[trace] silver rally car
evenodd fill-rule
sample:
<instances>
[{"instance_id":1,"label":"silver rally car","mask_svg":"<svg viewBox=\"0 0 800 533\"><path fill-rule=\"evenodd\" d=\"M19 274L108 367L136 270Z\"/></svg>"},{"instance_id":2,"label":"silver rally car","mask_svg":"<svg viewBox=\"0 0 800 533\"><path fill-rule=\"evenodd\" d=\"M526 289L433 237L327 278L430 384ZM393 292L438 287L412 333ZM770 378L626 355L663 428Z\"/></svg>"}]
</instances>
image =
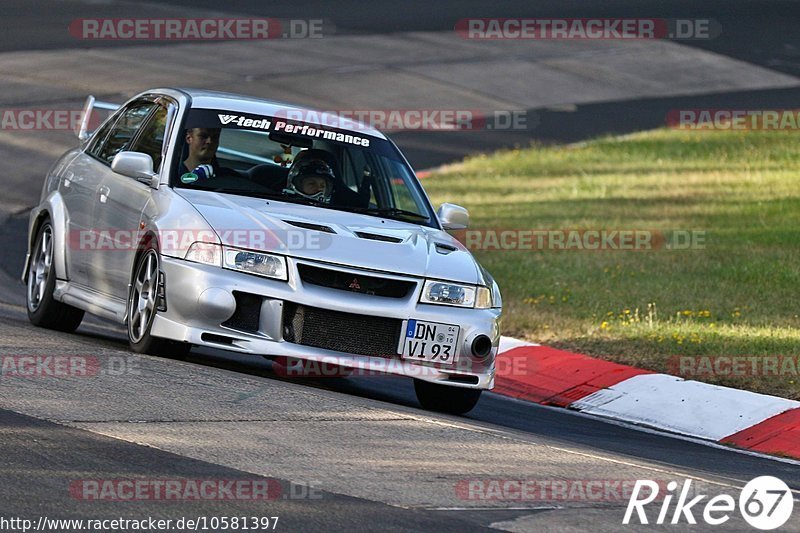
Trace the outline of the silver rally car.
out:
<instances>
[{"instance_id":1,"label":"silver rally car","mask_svg":"<svg viewBox=\"0 0 800 533\"><path fill-rule=\"evenodd\" d=\"M448 231L467 228L467 210L445 203L436 212L399 148L376 129L337 116L244 96L195 90L163 88L146 91L119 107L88 99L79 136L81 146L64 153L47 174L39 203L30 214L28 252L23 273L29 318L35 325L65 331L75 331L86 312L125 324L132 351L172 357L184 357L193 346L205 346L273 358L287 372L308 375L321 363L351 372L412 376L419 401L427 409L463 414L474 407L482 390L493 388L501 311L501 295L493 278ZM98 108L112 113L91 133Z\"/></svg>"}]
</instances>

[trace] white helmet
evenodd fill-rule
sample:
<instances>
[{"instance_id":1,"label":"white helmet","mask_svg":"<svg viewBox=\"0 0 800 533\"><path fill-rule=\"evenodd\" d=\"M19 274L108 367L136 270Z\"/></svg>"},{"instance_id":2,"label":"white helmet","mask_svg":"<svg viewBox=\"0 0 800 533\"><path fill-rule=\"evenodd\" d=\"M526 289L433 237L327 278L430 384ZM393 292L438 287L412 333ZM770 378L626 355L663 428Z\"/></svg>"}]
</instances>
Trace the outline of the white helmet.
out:
<instances>
[{"instance_id":1,"label":"white helmet","mask_svg":"<svg viewBox=\"0 0 800 533\"><path fill-rule=\"evenodd\" d=\"M327 203L329 202L333 189L335 177L330 165L321 159L314 158L300 161L296 161L289 172L287 180L287 191L317 201Z\"/></svg>"}]
</instances>

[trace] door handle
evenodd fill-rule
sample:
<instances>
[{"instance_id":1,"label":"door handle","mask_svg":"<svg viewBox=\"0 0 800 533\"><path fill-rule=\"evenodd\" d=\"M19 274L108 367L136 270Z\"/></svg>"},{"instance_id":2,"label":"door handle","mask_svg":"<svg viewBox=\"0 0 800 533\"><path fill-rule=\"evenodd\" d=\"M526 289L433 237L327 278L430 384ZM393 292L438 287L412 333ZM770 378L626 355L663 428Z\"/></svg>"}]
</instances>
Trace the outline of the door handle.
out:
<instances>
[{"instance_id":1,"label":"door handle","mask_svg":"<svg viewBox=\"0 0 800 533\"><path fill-rule=\"evenodd\" d=\"M110 194L110 189L106 186L100 186L98 189L100 203L106 203Z\"/></svg>"}]
</instances>

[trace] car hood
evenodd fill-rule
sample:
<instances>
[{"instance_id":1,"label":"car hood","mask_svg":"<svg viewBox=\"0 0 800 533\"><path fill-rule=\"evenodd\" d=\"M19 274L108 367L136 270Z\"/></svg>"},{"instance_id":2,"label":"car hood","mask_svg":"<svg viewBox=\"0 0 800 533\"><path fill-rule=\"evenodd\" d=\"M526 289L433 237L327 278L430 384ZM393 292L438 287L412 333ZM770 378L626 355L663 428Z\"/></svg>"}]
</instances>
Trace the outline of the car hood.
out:
<instances>
[{"instance_id":1,"label":"car hood","mask_svg":"<svg viewBox=\"0 0 800 533\"><path fill-rule=\"evenodd\" d=\"M293 257L400 274L476 284L487 284L482 270L466 248L445 231L395 220L330 209L243 196L188 189L175 189L178 193L191 203L209 223L224 245L287 255Z\"/></svg>"}]
</instances>

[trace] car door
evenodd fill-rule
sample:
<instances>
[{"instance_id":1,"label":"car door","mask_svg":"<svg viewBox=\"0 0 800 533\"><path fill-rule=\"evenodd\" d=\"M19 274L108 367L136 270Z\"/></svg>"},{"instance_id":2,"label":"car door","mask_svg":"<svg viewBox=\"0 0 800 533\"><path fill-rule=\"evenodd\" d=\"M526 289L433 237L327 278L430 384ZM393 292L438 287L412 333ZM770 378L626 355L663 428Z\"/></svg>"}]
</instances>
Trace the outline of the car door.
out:
<instances>
[{"instance_id":1,"label":"car door","mask_svg":"<svg viewBox=\"0 0 800 533\"><path fill-rule=\"evenodd\" d=\"M109 225L109 215L104 208L110 198L110 191L108 187L109 176L114 175L110 167L114 157L119 152L130 148L139 130L156 107L155 101L147 100L138 100L131 103L120 112L105 138L92 150L87 152L88 157L84 162L85 172L95 177L93 181L92 202L88 209L88 215L92 234L91 245L82 250L82 260L87 268L88 287L108 295L117 293L112 284L113 275L108 271L114 263L114 255L124 253L125 235L113 230L121 224Z\"/></svg>"},{"instance_id":2,"label":"car door","mask_svg":"<svg viewBox=\"0 0 800 533\"><path fill-rule=\"evenodd\" d=\"M102 148L119 115L115 114L95 133L84 151L79 154L60 174L59 190L65 206L68 235L67 240L66 255L67 277L71 283L85 286L89 285L92 256L97 245L97 235L93 228L93 214L96 192L101 179L101 169L96 163L97 154Z\"/></svg>"},{"instance_id":3,"label":"car door","mask_svg":"<svg viewBox=\"0 0 800 533\"><path fill-rule=\"evenodd\" d=\"M96 225L105 229L113 236L116 243L113 253L103 254L99 261L103 279L98 278L103 291L115 297L126 298L140 233L143 213L154 191L148 184L133 178L119 174L109 168L102 175L95 212ZM160 172L165 149L164 140L169 120L174 115L175 105L164 98L159 98L153 105L145 120L141 122L131 141L124 149L149 155L153 161L154 171Z\"/></svg>"}]
</instances>

